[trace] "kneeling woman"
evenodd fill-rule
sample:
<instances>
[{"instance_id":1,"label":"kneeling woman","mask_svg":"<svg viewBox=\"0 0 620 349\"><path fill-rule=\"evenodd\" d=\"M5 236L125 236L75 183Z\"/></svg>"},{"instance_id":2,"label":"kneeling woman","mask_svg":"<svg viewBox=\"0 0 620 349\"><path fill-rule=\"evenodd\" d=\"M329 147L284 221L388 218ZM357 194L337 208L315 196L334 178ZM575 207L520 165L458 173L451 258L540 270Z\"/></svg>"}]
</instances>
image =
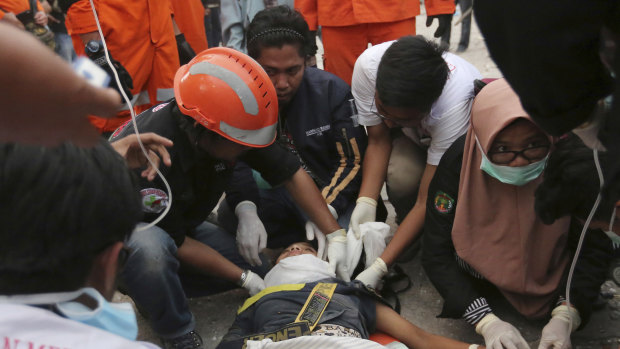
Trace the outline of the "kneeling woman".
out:
<instances>
[{"instance_id":1,"label":"kneeling woman","mask_svg":"<svg viewBox=\"0 0 620 349\"><path fill-rule=\"evenodd\" d=\"M521 106L517 96L504 79L499 79L484 87L475 99L472 109L470 128L465 136L455 142L442 158L429 189L422 260L426 273L444 299L442 317L463 318L476 327L476 332L484 336L488 348L530 348L517 329L493 314L485 296L499 292L518 312L528 318L542 318L552 313L552 318L542 332L541 348L570 343L570 333L589 317L591 306L605 277L606 263L592 256L600 252L611 253L611 243L600 230L589 233L574 274L570 297L571 305L567 307L564 293L567 272L578 237L579 227L567 217L547 226L537 217L534 210L534 191L542 179L542 173L552 145L552 139L533 123Z\"/></svg>"}]
</instances>

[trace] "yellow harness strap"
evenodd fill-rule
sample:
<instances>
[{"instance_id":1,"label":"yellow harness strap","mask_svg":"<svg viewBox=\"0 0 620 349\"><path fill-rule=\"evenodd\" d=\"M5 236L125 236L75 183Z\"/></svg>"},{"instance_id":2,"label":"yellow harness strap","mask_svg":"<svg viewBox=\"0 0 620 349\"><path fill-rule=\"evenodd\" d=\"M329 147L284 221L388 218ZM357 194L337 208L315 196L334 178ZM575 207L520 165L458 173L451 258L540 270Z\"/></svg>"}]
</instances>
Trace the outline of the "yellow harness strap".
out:
<instances>
[{"instance_id":1,"label":"yellow harness strap","mask_svg":"<svg viewBox=\"0 0 620 349\"><path fill-rule=\"evenodd\" d=\"M242 306L238 309L237 314L241 313L251 306L264 296L271 293L283 291L297 291L302 289L306 284L283 284L280 285L268 287L264 289L255 295L247 299Z\"/></svg>"},{"instance_id":2,"label":"yellow harness strap","mask_svg":"<svg viewBox=\"0 0 620 349\"><path fill-rule=\"evenodd\" d=\"M303 322L308 322L311 331L315 328L331 299L337 286L337 283L318 283L313 289L296 319L294 323Z\"/></svg>"}]
</instances>

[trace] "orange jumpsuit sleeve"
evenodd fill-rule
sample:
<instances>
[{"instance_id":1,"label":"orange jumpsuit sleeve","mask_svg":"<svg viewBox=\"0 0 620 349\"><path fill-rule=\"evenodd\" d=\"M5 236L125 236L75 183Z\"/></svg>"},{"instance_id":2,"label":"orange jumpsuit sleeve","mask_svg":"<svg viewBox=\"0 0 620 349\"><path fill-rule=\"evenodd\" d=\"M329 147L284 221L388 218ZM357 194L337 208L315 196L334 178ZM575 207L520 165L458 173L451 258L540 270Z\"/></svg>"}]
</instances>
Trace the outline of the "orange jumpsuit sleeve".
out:
<instances>
[{"instance_id":1,"label":"orange jumpsuit sleeve","mask_svg":"<svg viewBox=\"0 0 620 349\"><path fill-rule=\"evenodd\" d=\"M452 0L427 0L424 2L427 15L428 16L443 14L453 14L455 11L455 2Z\"/></svg>"},{"instance_id":2,"label":"orange jumpsuit sleeve","mask_svg":"<svg viewBox=\"0 0 620 349\"><path fill-rule=\"evenodd\" d=\"M5 12L4 11L0 10L0 20L2 20L3 16L4 18Z\"/></svg>"},{"instance_id":3,"label":"orange jumpsuit sleeve","mask_svg":"<svg viewBox=\"0 0 620 349\"><path fill-rule=\"evenodd\" d=\"M317 0L295 0L294 5L295 9L300 12L306 21L309 27L309 31L316 31L318 28L318 7Z\"/></svg>"},{"instance_id":4,"label":"orange jumpsuit sleeve","mask_svg":"<svg viewBox=\"0 0 620 349\"><path fill-rule=\"evenodd\" d=\"M179 28L194 51L198 53L208 48L207 40L204 23L204 8L200 0L172 0L172 7L174 11L175 20Z\"/></svg>"},{"instance_id":5,"label":"orange jumpsuit sleeve","mask_svg":"<svg viewBox=\"0 0 620 349\"><path fill-rule=\"evenodd\" d=\"M38 11L43 11L44 13L44 10L40 2L37 0L37 7Z\"/></svg>"},{"instance_id":6,"label":"orange jumpsuit sleeve","mask_svg":"<svg viewBox=\"0 0 620 349\"><path fill-rule=\"evenodd\" d=\"M69 35L78 35L97 31L96 23L89 0L80 0L76 2L68 9L65 22Z\"/></svg>"}]
</instances>

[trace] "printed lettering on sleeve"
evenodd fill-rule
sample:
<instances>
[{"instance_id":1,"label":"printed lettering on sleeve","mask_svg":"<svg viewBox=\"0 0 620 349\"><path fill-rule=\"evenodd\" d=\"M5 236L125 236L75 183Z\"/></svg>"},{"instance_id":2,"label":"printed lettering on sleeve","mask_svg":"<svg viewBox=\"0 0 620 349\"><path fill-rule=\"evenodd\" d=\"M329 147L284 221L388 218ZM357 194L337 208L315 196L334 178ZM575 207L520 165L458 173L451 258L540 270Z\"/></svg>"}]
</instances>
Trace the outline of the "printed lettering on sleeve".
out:
<instances>
[{"instance_id":1,"label":"printed lettering on sleeve","mask_svg":"<svg viewBox=\"0 0 620 349\"><path fill-rule=\"evenodd\" d=\"M438 191L434 199L434 206L437 211L443 214L447 214L452 212L454 208L454 199L446 193L442 191Z\"/></svg>"},{"instance_id":2,"label":"printed lettering on sleeve","mask_svg":"<svg viewBox=\"0 0 620 349\"><path fill-rule=\"evenodd\" d=\"M142 199L143 211L149 213L159 213L163 211L168 205L169 200L167 194L163 190L155 188L147 188L140 191Z\"/></svg>"}]
</instances>

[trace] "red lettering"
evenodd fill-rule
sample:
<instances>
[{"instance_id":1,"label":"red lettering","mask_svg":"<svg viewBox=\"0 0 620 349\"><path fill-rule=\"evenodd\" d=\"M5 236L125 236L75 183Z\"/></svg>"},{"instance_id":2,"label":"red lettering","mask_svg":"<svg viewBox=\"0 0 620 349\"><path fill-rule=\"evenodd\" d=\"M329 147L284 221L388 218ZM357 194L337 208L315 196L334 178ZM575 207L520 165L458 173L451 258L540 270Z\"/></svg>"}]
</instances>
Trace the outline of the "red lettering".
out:
<instances>
[{"instance_id":1,"label":"red lettering","mask_svg":"<svg viewBox=\"0 0 620 349\"><path fill-rule=\"evenodd\" d=\"M27 341L23 341L23 342L19 339L11 338L4 336L4 342L0 341L0 345L4 344L0 349L24 349L27 344L27 349L35 349L37 346L34 342ZM52 345L42 344L38 346L38 348L39 349L70 349L66 348L59 347Z\"/></svg>"},{"instance_id":2,"label":"red lettering","mask_svg":"<svg viewBox=\"0 0 620 349\"><path fill-rule=\"evenodd\" d=\"M11 339L8 337L4 337L4 349L11 349L11 348L17 349L19 345L20 341L19 339L13 339L13 343L14 345L12 348L11 344Z\"/></svg>"}]
</instances>

